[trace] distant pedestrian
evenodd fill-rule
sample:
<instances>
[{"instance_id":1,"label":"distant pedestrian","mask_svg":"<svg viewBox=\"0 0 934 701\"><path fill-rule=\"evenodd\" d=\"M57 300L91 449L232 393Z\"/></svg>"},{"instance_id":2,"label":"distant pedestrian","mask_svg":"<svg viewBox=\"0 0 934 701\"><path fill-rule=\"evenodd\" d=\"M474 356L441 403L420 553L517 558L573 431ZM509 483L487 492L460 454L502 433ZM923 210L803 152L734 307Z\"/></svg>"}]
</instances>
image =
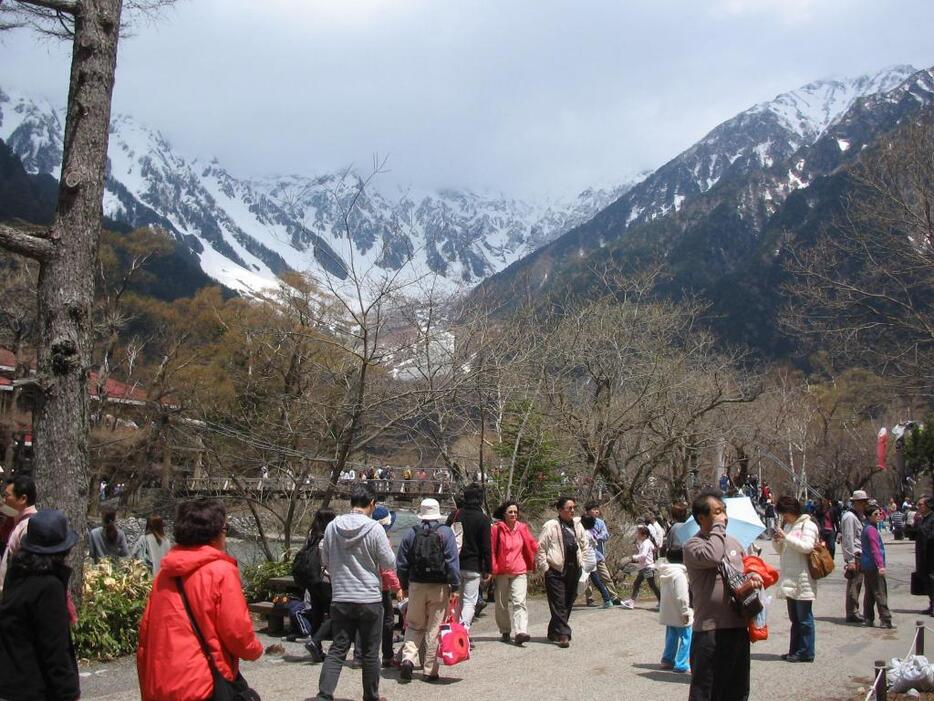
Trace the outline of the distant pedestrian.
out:
<instances>
[{"instance_id":1,"label":"distant pedestrian","mask_svg":"<svg viewBox=\"0 0 934 701\"><path fill-rule=\"evenodd\" d=\"M125 532L117 526L116 517L116 512L112 510L103 510L102 515L102 525L91 530L89 537L90 557L97 563L102 559L106 558L117 560L127 557L129 553Z\"/></svg>"},{"instance_id":2,"label":"distant pedestrian","mask_svg":"<svg viewBox=\"0 0 934 701\"><path fill-rule=\"evenodd\" d=\"M371 518L376 506L376 492L368 483L359 483L352 487L350 499L351 513L338 516L326 528L321 550L323 567L330 573L331 593L330 615L333 639L320 673L318 701L332 701L348 651L359 633L361 644L364 701L379 701L380 664L379 655L383 617L383 604L381 570L393 567L396 562L387 537L381 526Z\"/></svg>"},{"instance_id":3,"label":"distant pedestrian","mask_svg":"<svg viewBox=\"0 0 934 701\"><path fill-rule=\"evenodd\" d=\"M670 669L679 673L690 673L690 651L692 635L693 613L690 603L690 596L687 569L681 560L683 556L682 549L669 551L667 558L660 561L658 567L661 595L659 615L659 622L666 627L665 644L661 660L662 669Z\"/></svg>"},{"instance_id":4,"label":"distant pedestrian","mask_svg":"<svg viewBox=\"0 0 934 701\"><path fill-rule=\"evenodd\" d=\"M442 520L439 503L434 498L422 499L418 512L419 523L407 532L399 547L397 562L397 574L402 585L408 594L405 635L402 661L400 665L400 681L404 683L411 681L416 659L423 642L425 646L424 670L425 680L430 682L439 680L439 665L437 656L438 636L443 619L452 599L458 599L461 584L459 558L454 533Z\"/></svg>"},{"instance_id":5,"label":"distant pedestrian","mask_svg":"<svg viewBox=\"0 0 934 701\"><path fill-rule=\"evenodd\" d=\"M495 619L503 642L509 642L511 634L515 634L514 640L517 645L522 645L530 640L528 633L527 584L528 573L534 572L538 544L525 523L519 521L519 505L513 501L506 501L497 510L495 516L500 519L491 529L493 573L495 577Z\"/></svg>"},{"instance_id":6,"label":"distant pedestrian","mask_svg":"<svg viewBox=\"0 0 934 701\"><path fill-rule=\"evenodd\" d=\"M181 502L177 510L174 526L175 545L162 560L140 625L137 664L142 701L186 701L211 699L215 690L214 671L227 681L245 687L239 672L239 659L255 660L263 653L263 646L256 636L242 589L237 562L225 552L227 531L226 510L219 501L209 499Z\"/></svg>"},{"instance_id":7,"label":"distant pedestrian","mask_svg":"<svg viewBox=\"0 0 934 701\"><path fill-rule=\"evenodd\" d=\"M890 521L894 538L897 541L904 540L906 519L905 510L897 509L890 514Z\"/></svg>"},{"instance_id":8,"label":"distant pedestrian","mask_svg":"<svg viewBox=\"0 0 934 701\"><path fill-rule=\"evenodd\" d=\"M164 522L160 515L154 514L147 519L144 533L134 547L133 557L142 561L147 566L154 577L158 572L162 559L169 551L172 545L172 540L164 533Z\"/></svg>"},{"instance_id":9,"label":"distant pedestrian","mask_svg":"<svg viewBox=\"0 0 934 701\"><path fill-rule=\"evenodd\" d=\"M71 701L80 697L78 666L70 632L70 616L67 592L71 571L64 562L79 537L70 529L65 515L59 510L43 510L29 517L26 531L9 563L8 579L0 614L0 698L16 701Z\"/></svg>"},{"instance_id":10,"label":"distant pedestrian","mask_svg":"<svg viewBox=\"0 0 934 701\"><path fill-rule=\"evenodd\" d=\"M786 599L791 628L788 654L781 656L786 662L813 662L815 655L815 645L816 633L812 607L816 598L817 584L809 570L808 558L819 539L818 529L812 518L803 511L801 503L793 496L781 496L777 504L777 510L785 525L773 535L775 551L780 555L781 578L778 595Z\"/></svg>"},{"instance_id":11,"label":"distant pedestrian","mask_svg":"<svg viewBox=\"0 0 934 701\"><path fill-rule=\"evenodd\" d=\"M585 515L595 519L592 535L595 541L596 568L595 573L605 587L612 605L620 606L621 602L611 574L606 564L607 546L610 534L605 521L604 521L599 503L594 500L585 504ZM588 606L590 605L592 593L591 584L588 584L585 594Z\"/></svg>"},{"instance_id":12,"label":"distant pedestrian","mask_svg":"<svg viewBox=\"0 0 934 701\"><path fill-rule=\"evenodd\" d=\"M721 564L725 561L742 573L744 548L740 542L726 533L727 517L725 505L719 492L703 492L692 502L692 513L700 531L683 545L684 559L693 596L694 614L690 662L692 672L689 701L745 701L749 698L750 680L750 645L747 622L734 607L731 595L720 573ZM752 574L747 577L761 588L762 582L760 575Z\"/></svg>"},{"instance_id":13,"label":"distant pedestrian","mask_svg":"<svg viewBox=\"0 0 934 701\"><path fill-rule=\"evenodd\" d=\"M488 516L482 512L483 492L478 484L472 483L463 489L462 506L458 509L455 521L461 525L463 537L459 558L461 589L461 623L469 629L472 623L479 598L481 584L489 581L492 572L491 549L491 522Z\"/></svg>"},{"instance_id":14,"label":"distant pedestrian","mask_svg":"<svg viewBox=\"0 0 934 701\"><path fill-rule=\"evenodd\" d=\"M601 596L603 601L602 608L609 609L614 607L613 598L607 587L604 583L596 568L588 576L588 580L587 591L590 591L590 586L595 586ZM597 553L597 543L595 527L596 525L596 518L585 514L580 520L581 524L588 536L591 548ZM586 605L591 606L589 598Z\"/></svg>"},{"instance_id":15,"label":"distant pedestrian","mask_svg":"<svg viewBox=\"0 0 934 701\"><path fill-rule=\"evenodd\" d=\"M860 595L863 583L863 574L861 570L860 561L862 549L861 542L861 535L865 518L865 510L868 504L868 494L862 490L855 490L850 497L851 508L844 513L841 519L841 547L845 564L844 576L846 580L845 607L846 622L853 623L862 623L863 619L859 613L860 603Z\"/></svg>"},{"instance_id":16,"label":"distant pedestrian","mask_svg":"<svg viewBox=\"0 0 934 701\"><path fill-rule=\"evenodd\" d=\"M831 499L823 497L816 508L814 516L818 526L821 540L827 548L830 555L833 559L835 553L837 536L840 529L840 523L841 515L839 510L833 503Z\"/></svg>"},{"instance_id":17,"label":"distant pedestrian","mask_svg":"<svg viewBox=\"0 0 934 701\"><path fill-rule=\"evenodd\" d=\"M862 547L861 564L864 577L865 590L863 607L864 625L871 627L874 623L874 609L878 610L881 628L891 629L895 627L893 623L887 599L886 564L885 548L877 526L882 519L884 512L876 506L870 506L866 512L867 520L862 533Z\"/></svg>"},{"instance_id":18,"label":"distant pedestrian","mask_svg":"<svg viewBox=\"0 0 934 701\"><path fill-rule=\"evenodd\" d=\"M660 604L660 592L655 580L656 570L655 559L658 548L647 525L637 526L636 533L636 540L637 552L629 559L638 566L638 573L633 585L631 596L621 603L621 607L634 610L643 581L647 584Z\"/></svg>"},{"instance_id":19,"label":"distant pedestrian","mask_svg":"<svg viewBox=\"0 0 934 701\"><path fill-rule=\"evenodd\" d=\"M538 540L539 546L536 557L537 570L544 573L546 589L551 617L548 627L548 639L564 649L570 646L572 631L569 625L569 619L574 601L577 595L577 587L584 561L593 557L589 541L582 525L575 519L576 501L569 497L560 497L555 504L558 513L557 518L547 521L543 526Z\"/></svg>"}]
</instances>

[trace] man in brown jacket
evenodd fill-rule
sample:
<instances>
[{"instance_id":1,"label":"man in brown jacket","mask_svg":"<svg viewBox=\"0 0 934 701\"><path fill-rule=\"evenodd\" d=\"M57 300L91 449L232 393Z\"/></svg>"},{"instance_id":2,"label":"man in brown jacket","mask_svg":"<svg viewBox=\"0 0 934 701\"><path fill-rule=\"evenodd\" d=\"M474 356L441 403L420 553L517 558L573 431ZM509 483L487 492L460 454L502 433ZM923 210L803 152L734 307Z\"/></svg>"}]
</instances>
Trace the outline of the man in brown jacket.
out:
<instances>
[{"instance_id":1,"label":"man in brown jacket","mask_svg":"<svg viewBox=\"0 0 934 701\"><path fill-rule=\"evenodd\" d=\"M745 701L749 698L750 676L750 646L746 621L737 611L732 602L731 594L720 573L720 563L725 559L742 573L744 549L741 543L726 533L727 520L726 507L718 492L703 492L692 503L692 514L701 531L684 544L683 551L694 607L694 620L690 659L692 672L689 701ZM751 577L760 588L763 582L758 575L751 573Z\"/></svg>"}]
</instances>

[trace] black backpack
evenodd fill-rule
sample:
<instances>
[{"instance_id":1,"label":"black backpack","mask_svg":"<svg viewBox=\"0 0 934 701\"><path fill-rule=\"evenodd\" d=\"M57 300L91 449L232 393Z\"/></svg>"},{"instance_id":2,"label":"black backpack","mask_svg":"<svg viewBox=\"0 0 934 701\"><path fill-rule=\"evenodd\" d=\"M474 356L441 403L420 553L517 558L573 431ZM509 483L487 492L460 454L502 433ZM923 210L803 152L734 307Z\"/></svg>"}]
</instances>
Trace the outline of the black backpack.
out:
<instances>
[{"instance_id":1,"label":"black backpack","mask_svg":"<svg viewBox=\"0 0 934 701\"><path fill-rule=\"evenodd\" d=\"M423 583L448 583L448 570L444 550L443 536L439 531L441 525L431 526L428 522L414 527L415 536L409 557L409 569L411 581Z\"/></svg>"},{"instance_id":2,"label":"black backpack","mask_svg":"<svg viewBox=\"0 0 934 701\"><path fill-rule=\"evenodd\" d=\"M294 558L292 566L292 574L296 585L304 590L309 590L323 581L323 570L319 546L322 536L317 536L308 540Z\"/></svg>"}]
</instances>

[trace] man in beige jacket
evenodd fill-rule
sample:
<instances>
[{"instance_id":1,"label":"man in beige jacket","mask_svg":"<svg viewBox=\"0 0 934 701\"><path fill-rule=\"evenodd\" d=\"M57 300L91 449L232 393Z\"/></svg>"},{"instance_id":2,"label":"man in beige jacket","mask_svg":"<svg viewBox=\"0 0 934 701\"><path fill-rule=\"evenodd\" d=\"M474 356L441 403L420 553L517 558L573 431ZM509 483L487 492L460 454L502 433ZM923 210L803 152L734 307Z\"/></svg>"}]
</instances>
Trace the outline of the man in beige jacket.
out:
<instances>
[{"instance_id":1,"label":"man in beige jacket","mask_svg":"<svg viewBox=\"0 0 934 701\"><path fill-rule=\"evenodd\" d=\"M536 556L536 568L544 574L551 617L548 628L548 638L563 648L569 648L572 632L568 622L573 603L577 596L577 588L585 561L592 561L594 557L590 540L576 516L576 501L569 497L560 497L556 503L557 518L545 522L538 540L539 546Z\"/></svg>"}]
</instances>

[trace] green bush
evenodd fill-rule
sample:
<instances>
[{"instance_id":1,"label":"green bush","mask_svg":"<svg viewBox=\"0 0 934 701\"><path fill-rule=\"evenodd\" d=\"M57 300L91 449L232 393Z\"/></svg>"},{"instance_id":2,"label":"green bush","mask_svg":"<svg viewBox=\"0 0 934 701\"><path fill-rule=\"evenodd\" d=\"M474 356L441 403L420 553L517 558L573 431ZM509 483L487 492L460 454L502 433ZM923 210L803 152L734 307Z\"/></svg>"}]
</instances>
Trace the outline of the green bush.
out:
<instances>
[{"instance_id":1,"label":"green bush","mask_svg":"<svg viewBox=\"0 0 934 701\"><path fill-rule=\"evenodd\" d=\"M107 660L134 653L137 647L139 626L151 588L151 576L147 567L139 561L129 560L116 564L105 560L96 565L88 563L85 568L83 599L77 623L73 630L74 643L79 658L91 660Z\"/></svg>"},{"instance_id":2,"label":"green bush","mask_svg":"<svg viewBox=\"0 0 934 701\"><path fill-rule=\"evenodd\" d=\"M259 564L246 567L243 571L243 578L246 584L245 589L245 595L248 601L252 602L259 601L269 601L275 592L268 587L268 580L274 577L287 576L291 574L292 562L284 559L276 561L267 561Z\"/></svg>"}]
</instances>

